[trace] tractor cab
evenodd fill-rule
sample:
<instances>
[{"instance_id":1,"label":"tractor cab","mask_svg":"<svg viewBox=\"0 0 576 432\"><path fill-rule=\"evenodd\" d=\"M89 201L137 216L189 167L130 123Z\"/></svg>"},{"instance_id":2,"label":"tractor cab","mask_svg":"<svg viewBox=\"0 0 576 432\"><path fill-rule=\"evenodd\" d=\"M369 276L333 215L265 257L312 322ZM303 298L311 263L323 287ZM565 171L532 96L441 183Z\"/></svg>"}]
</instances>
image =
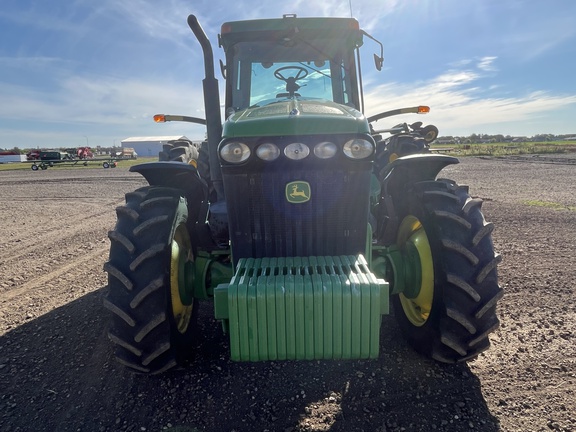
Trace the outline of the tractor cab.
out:
<instances>
[{"instance_id":1,"label":"tractor cab","mask_svg":"<svg viewBox=\"0 0 576 432\"><path fill-rule=\"evenodd\" d=\"M362 45L362 32L357 21L352 18L298 18L294 15L284 15L283 19L270 19L223 23L219 40L226 53L226 65L220 64L226 79L226 115L256 105L265 105L284 98L322 99L359 109L361 96L359 89L358 74L355 59L355 50Z\"/></svg>"}]
</instances>

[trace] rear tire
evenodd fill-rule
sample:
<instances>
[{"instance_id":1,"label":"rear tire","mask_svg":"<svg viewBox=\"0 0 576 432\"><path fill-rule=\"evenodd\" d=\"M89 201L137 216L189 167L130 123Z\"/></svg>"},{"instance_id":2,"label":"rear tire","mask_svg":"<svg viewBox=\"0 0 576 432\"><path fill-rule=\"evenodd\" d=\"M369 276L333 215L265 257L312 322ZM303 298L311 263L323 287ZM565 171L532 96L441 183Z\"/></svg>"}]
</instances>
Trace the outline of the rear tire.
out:
<instances>
[{"instance_id":1,"label":"rear tire","mask_svg":"<svg viewBox=\"0 0 576 432\"><path fill-rule=\"evenodd\" d=\"M196 164L198 159L198 149L192 142L184 140L178 140L176 141L171 141L164 145L162 150L159 154L159 161L173 161Z\"/></svg>"},{"instance_id":2,"label":"rear tire","mask_svg":"<svg viewBox=\"0 0 576 432\"><path fill-rule=\"evenodd\" d=\"M386 140L377 142L377 147L374 166L374 172L377 177L382 180L384 171L388 164L389 164L400 157L413 154L428 153L426 141L422 137L406 134L397 134L399 135L394 135Z\"/></svg>"},{"instance_id":3,"label":"rear tire","mask_svg":"<svg viewBox=\"0 0 576 432\"><path fill-rule=\"evenodd\" d=\"M215 190L211 181L211 172L210 167L208 146L208 142L204 141L200 146L199 150L198 163L197 167L200 178L205 181L208 187L208 191L209 201L213 203L217 201L217 195Z\"/></svg>"},{"instance_id":4,"label":"rear tire","mask_svg":"<svg viewBox=\"0 0 576 432\"><path fill-rule=\"evenodd\" d=\"M422 269L420 285L412 288L414 293L395 295L392 300L397 320L408 341L418 352L444 363L453 363L473 359L490 346L488 335L499 327L499 321L496 314L496 305L503 293L497 282L497 265L500 261L500 256L494 253L491 235L493 224L486 222L481 211L482 200L470 198L467 188L448 180L418 182L406 193L407 197L399 213L400 225L397 234L396 244L400 250L417 250L418 266Z\"/></svg>"},{"instance_id":5,"label":"rear tire","mask_svg":"<svg viewBox=\"0 0 576 432\"><path fill-rule=\"evenodd\" d=\"M117 360L134 372L153 374L168 370L186 358L190 350L196 316L196 303L192 295L193 285L193 264L194 256L188 228L188 211L186 201L176 189L148 186L126 195L126 205L117 208L118 219L115 229L108 234L111 241L110 258L103 268L108 272L108 293L104 300L104 305L111 313L109 337L115 347L115 355Z\"/></svg>"}]
</instances>

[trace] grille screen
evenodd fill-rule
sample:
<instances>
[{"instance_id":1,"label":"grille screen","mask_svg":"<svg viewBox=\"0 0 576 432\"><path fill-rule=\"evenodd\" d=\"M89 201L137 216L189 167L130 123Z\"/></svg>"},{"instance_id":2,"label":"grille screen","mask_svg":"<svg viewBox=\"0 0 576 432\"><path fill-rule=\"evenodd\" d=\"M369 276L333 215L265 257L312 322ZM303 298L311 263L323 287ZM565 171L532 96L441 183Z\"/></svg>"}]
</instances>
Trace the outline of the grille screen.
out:
<instances>
[{"instance_id":1,"label":"grille screen","mask_svg":"<svg viewBox=\"0 0 576 432\"><path fill-rule=\"evenodd\" d=\"M299 171L277 170L266 172L235 174L224 174L225 189L228 206L229 227L234 260L250 257L258 258L262 257L338 255L352 255L365 252L366 233L368 220L370 178L368 171L320 170ZM306 182L310 185L309 200L301 203L290 203L286 196L286 185L294 181Z\"/></svg>"}]
</instances>

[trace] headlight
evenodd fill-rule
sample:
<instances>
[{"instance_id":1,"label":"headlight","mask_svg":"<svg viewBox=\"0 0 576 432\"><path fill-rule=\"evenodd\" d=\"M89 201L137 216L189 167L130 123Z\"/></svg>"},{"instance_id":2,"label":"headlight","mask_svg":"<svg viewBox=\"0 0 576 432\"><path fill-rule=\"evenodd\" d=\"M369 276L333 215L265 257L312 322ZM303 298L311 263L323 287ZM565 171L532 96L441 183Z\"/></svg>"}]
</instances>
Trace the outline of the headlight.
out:
<instances>
[{"instance_id":1,"label":"headlight","mask_svg":"<svg viewBox=\"0 0 576 432\"><path fill-rule=\"evenodd\" d=\"M309 155L310 151L309 147L302 143L292 143L287 145L284 150L284 154L290 159L295 160L299 160L303 159Z\"/></svg>"},{"instance_id":2,"label":"headlight","mask_svg":"<svg viewBox=\"0 0 576 432\"><path fill-rule=\"evenodd\" d=\"M368 141L363 139L356 138L346 142L343 147L343 151L346 156L353 159L363 159L371 156L374 150L372 143Z\"/></svg>"},{"instance_id":3,"label":"headlight","mask_svg":"<svg viewBox=\"0 0 576 432\"><path fill-rule=\"evenodd\" d=\"M245 144L240 142L229 142L222 147L220 151L220 155L223 160L230 163L240 163L246 161L250 155L250 151L249 147Z\"/></svg>"},{"instance_id":4,"label":"headlight","mask_svg":"<svg viewBox=\"0 0 576 432\"><path fill-rule=\"evenodd\" d=\"M314 153L318 158L323 159L327 159L333 157L337 152L337 147L335 143L325 141L327 142L321 142L315 145L314 149Z\"/></svg>"},{"instance_id":5,"label":"headlight","mask_svg":"<svg viewBox=\"0 0 576 432\"><path fill-rule=\"evenodd\" d=\"M259 146L256 151L257 156L261 159L267 161L272 161L276 159L280 156L280 150L275 144L271 143L264 143Z\"/></svg>"}]
</instances>

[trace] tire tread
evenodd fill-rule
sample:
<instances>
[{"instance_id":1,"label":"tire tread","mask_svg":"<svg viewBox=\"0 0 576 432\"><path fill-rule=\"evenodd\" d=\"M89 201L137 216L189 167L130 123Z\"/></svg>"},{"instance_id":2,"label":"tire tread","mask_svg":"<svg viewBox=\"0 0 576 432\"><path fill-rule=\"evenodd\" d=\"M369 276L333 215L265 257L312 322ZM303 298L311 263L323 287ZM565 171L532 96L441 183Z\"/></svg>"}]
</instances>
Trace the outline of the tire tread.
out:
<instances>
[{"instance_id":1,"label":"tire tread","mask_svg":"<svg viewBox=\"0 0 576 432\"><path fill-rule=\"evenodd\" d=\"M183 193L177 189L157 186L146 186L125 195L126 204L116 209L118 219L114 230L110 231L110 256L103 269L108 273L108 288L102 304L110 313L108 336L114 348L116 361L135 373L158 374L176 366L193 334L192 323L183 334L178 332L170 306L170 271L172 235L177 224L185 224L188 217L188 209ZM193 318L197 314L193 308Z\"/></svg>"},{"instance_id":2,"label":"tire tread","mask_svg":"<svg viewBox=\"0 0 576 432\"><path fill-rule=\"evenodd\" d=\"M504 294L497 281L497 268L502 256L494 253L491 237L495 226L486 221L481 211L483 200L470 197L467 187L461 186L448 178L421 182L409 186L405 192L406 200L397 206L400 212L400 220L407 215L415 216L421 221L429 240L434 264L435 292L431 313L424 325L416 326L409 321L397 296L392 299L400 326L412 346L418 351L444 363L456 363L473 359L490 346L489 335L498 328L499 323L495 307Z\"/></svg>"}]
</instances>

